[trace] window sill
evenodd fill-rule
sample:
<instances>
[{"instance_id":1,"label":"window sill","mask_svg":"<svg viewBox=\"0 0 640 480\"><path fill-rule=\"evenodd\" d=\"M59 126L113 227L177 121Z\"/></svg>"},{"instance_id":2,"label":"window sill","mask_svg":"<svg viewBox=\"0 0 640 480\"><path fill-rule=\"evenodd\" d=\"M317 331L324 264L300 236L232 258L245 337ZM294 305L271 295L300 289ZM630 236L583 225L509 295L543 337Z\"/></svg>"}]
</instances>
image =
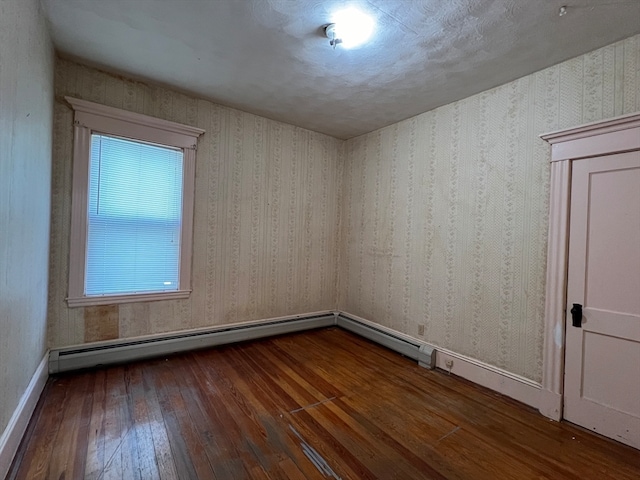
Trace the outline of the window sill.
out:
<instances>
[{"instance_id":1,"label":"window sill","mask_svg":"<svg viewBox=\"0 0 640 480\"><path fill-rule=\"evenodd\" d=\"M106 305L125 303L144 302L164 300L188 299L192 290L183 290L178 291L136 294L106 295L100 296L70 297L66 299L69 308L78 307Z\"/></svg>"}]
</instances>

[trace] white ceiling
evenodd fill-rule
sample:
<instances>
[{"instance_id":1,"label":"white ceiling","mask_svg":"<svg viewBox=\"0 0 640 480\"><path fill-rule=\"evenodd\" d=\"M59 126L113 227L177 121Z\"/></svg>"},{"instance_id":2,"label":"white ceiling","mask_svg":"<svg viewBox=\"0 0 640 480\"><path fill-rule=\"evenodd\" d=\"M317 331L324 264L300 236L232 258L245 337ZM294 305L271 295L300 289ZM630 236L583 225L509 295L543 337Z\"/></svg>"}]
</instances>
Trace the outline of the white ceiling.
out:
<instances>
[{"instance_id":1,"label":"white ceiling","mask_svg":"<svg viewBox=\"0 0 640 480\"><path fill-rule=\"evenodd\" d=\"M350 138L496 86L640 32L640 0L204 0L43 0L55 45L61 53L109 70L168 85L239 109L341 138ZM378 26L370 43L356 50L332 49L321 31L336 9L355 4L375 18ZM559 17L558 8L568 4L567 15Z\"/></svg>"}]
</instances>

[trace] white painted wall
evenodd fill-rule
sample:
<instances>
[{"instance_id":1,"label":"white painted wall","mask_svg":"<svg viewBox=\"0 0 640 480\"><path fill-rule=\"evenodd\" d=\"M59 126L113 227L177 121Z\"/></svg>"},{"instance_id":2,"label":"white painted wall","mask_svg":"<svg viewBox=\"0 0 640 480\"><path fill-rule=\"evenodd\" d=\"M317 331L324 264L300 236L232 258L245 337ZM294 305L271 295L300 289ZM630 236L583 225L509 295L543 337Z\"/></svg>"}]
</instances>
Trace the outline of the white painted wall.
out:
<instances>
[{"instance_id":1,"label":"white painted wall","mask_svg":"<svg viewBox=\"0 0 640 480\"><path fill-rule=\"evenodd\" d=\"M0 436L5 430L45 352L46 346L46 319L48 268L53 100L53 49L38 0L0 0Z\"/></svg>"}]
</instances>

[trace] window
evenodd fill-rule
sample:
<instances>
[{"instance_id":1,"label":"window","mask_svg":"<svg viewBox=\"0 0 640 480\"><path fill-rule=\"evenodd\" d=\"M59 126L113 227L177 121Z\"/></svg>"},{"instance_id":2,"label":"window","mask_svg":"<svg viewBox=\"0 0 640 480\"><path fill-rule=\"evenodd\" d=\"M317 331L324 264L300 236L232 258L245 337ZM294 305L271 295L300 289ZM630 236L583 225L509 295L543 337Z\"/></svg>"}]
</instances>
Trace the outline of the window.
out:
<instances>
[{"instance_id":1,"label":"window","mask_svg":"<svg viewBox=\"0 0 640 480\"><path fill-rule=\"evenodd\" d=\"M123 294L178 290L179 261L182 206L182 183L183 155L181 150L142 143L101 134L92 133L89 174L87 241L85 287L85 295Z\"/></svg>"},{"instance_id":2,"label":"window","mask_svg":"<svg viewBox=\"0 0 640 480\"><path fill-rule=\"evenodd\" d=\"M80 306L189 297L190 292L191 249L195 168L195 148L198 136L204 132L200 129L67 97L75 111L74 168L68 306Z\"/></svg>"}]
</instances>

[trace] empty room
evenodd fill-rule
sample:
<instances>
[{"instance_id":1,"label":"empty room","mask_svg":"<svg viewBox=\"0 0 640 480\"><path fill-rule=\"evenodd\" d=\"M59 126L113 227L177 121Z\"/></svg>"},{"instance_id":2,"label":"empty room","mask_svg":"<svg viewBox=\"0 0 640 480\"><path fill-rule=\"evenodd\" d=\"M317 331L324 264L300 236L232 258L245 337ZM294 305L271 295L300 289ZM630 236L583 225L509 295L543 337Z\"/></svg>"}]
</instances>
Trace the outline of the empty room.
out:
<instances>
[{"instance_id":1,"label":"empty room","mask_svg":"<svg viewBox=\"0 0 640 480\"><path fill-rule=\"evenodd\" d=\"M0 479L640 479L640 1L545 0L0 0Z\"/></svg>"}]
</instances>

